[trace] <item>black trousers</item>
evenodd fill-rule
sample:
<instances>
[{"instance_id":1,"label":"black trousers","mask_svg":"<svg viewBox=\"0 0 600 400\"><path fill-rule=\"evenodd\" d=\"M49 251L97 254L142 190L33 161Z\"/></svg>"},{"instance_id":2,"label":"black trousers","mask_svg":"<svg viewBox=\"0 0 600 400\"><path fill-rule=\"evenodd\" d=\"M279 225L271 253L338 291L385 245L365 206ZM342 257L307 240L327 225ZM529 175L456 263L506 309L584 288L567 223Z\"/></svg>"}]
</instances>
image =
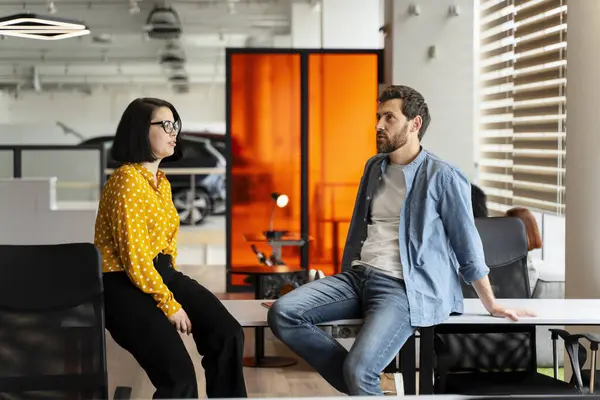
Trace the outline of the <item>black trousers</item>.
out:
<instances>
[{"instance_id":1,"label":"black trousers","mask_svg":"<svg viewBox=\"0 0 600 400\"><path fill-rule=\"evenodd\" d=\"M145 371L156 389L154 398L198 398L198 390L194 366L178 332L159 308L153 298L135 287L124 272L110 272L103 274L106 327L117 344L129 351ZM171 256L160 255L155 261L155 265L164 282L187 313L192 325L192 334L199 353L203 356L202 363L205 370L207 396L213 398L247 397L242 363L244 340L243 330L239 324L216 297L199 283L171 267Z\"/></svg>"}]
</instances>

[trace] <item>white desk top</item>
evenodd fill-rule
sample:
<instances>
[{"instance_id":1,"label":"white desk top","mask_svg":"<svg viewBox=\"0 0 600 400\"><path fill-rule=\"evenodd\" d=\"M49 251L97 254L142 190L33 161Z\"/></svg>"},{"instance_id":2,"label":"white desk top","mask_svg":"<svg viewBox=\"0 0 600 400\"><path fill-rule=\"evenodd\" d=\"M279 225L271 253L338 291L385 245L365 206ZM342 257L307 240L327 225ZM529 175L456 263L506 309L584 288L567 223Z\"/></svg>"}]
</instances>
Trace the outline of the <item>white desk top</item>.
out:
<instances>
[{"instance_id":1,"label":"white desk top","mask_svg":"<svg viewBox=\"0 0 600 400\"><path fill-rule=\"evenodd\" d=\"M511 323L541 325L600 325L600 299L500 299L499 303L507 307L524 308L534 311L538 317L523 317L517 323L506 319L491 317L485 310L479 299L464 299L465 309L463 315L450 317L444 324L507 324ZM268 309L260 304L268 300L224 300L223 303L236 319L245 327L260 326L267 326L266 318ZM363 320L341 320L329 322L325 325L360 325Z\"/></svg>"}]
</instances>

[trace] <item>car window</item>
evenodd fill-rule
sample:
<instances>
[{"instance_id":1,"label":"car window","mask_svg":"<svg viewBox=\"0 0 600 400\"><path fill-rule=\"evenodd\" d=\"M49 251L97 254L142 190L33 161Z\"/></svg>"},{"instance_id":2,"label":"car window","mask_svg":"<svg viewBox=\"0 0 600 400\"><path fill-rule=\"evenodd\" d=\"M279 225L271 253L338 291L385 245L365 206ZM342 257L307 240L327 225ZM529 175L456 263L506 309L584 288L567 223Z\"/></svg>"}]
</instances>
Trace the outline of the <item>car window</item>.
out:
<instances>
[{"instance_id":1,"label":"car window","mask_svg":"<svg viewBox=\"0 0 600 400\"><path fill-rule=\"evenodd\" d=\"M188 140L183 140L184 152L183 159L172 164L175 166L179 166L193 168L205 168L215 167L217 163L216 158L206 148L204 142Z\"/></svg>"}]
</instances>

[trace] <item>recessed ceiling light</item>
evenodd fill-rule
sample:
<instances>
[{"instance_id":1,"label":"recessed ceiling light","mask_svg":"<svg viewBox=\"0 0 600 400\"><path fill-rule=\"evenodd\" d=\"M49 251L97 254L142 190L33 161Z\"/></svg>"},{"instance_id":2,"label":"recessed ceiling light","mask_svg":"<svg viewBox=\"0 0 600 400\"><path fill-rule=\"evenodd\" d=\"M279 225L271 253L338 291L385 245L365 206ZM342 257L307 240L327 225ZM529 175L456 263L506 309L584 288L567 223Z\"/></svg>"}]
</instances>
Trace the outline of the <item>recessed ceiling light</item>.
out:
<instances>
[{"instance_id":1,"label":"recessed ceiling light","mask_svg":"<svg viewBox=\"0 0 600 400\"><path fill-rule=\"evenodd\" d=\"M90 30L82 23L72 20L56 18L52 16L40 16L29 13L22 13L0 18L0 35L43 40L57 40L70 38L89 34Z\"/></svg>"}]
</instances>

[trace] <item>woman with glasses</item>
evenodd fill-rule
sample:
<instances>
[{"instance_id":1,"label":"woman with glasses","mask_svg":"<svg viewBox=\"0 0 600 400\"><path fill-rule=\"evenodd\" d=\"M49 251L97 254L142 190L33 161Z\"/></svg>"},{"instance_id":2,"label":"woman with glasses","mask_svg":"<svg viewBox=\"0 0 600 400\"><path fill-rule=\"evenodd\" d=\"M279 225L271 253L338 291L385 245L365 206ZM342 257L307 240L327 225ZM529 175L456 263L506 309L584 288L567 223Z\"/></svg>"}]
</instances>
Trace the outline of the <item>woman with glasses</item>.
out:
<instances>
[{"instance_id":1,"label":"woman with glasses","mask_svg":"<svg viewBox=\"0 0 600 400\"><path fill-rule=\"evenodd\" d=\"M205 371L207 396L220 398L247 397L242 364L244 337L242 328L216 297L200 284L177 270L175 266L179 217L172 200L171 185L159 167L160 162L182 158L182 152L179 135L182 123L176 109L166 101L150 98L141 98L133 101L126 109L118 126L112 149L112 157L123 165L112 173L102 192L95 228L95 243L102 255L106 327L115 341L132 354L146 372L156 389L154 398L198 398L196 375L192 361L179 334L193 335Z\"/></svg>"}]
</instances>

